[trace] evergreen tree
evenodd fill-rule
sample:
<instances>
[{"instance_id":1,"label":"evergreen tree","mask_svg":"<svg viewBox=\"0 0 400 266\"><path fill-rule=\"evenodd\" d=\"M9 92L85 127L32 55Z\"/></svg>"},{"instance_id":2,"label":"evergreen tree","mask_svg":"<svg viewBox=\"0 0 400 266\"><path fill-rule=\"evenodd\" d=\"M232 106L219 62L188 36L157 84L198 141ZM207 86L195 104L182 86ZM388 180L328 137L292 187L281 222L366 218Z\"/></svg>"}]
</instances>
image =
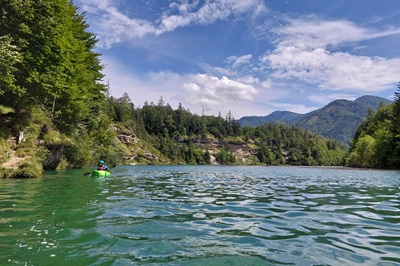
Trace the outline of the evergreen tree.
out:
<instances>
[{"instance_id":1,"label":"evergreen tree","mask_svg":"<svg viewBox=\"0 0 400 266\"><path fill-rule=\"evenodd\" d=\"M100 55L93 51L97 42L96 36L88 31L88 27L83 14L79 14L76 7L68 0L2 0L0 7L0 59L0 69L3 73L0 79L0 104L11 109L10 127L15 131L24 131L30 123L34 122L33 113L40 110L46 122L44 133L49 132L49 128L53 127L70 138L69 145L73 145L82 152L74 152L76 161L86 163L92 160L89 147L98 147L103 150L108 150L105 146L111 143L114 136L109 127L111 120L108 116L109 109L106 101L107 89L101 82L103 76L101 72L103 67L100 61ZM85 145L78 145L77 139L86 141ZM9 61L6 65L4 60Z\"/></svg>"},{"instance_id":2,"label":"evergreen tree","mask_svg":"<svg viewBox=\"0 0 400 266\"><path fill-rule=\"evenodd\" d=\"M393 137L393 151L389 159L389 165L393 168L400 169L400 84L399 82L397 92L395 92L395 97L393 105L391 121L391 129Z\"/></svg>"}]
</instances>

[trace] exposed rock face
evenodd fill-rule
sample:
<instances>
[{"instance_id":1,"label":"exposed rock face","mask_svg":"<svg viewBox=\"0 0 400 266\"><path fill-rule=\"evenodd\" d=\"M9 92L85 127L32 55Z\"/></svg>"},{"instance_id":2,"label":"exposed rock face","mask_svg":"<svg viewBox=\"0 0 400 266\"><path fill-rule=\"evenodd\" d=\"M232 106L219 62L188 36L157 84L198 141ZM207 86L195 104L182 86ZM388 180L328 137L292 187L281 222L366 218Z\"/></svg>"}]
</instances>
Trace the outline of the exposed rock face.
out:
<instances>
[{"instance_id":1,"label":"exposed rock face","mask_svg":"<svg viewBox=\"0 0 400 266\"><path fill-rule=\"evenodd\" d=\"M217 155L219 150L222 149L225 144L227 144L237 160L245 163L249 159L255 155L256 153L253 148L249 147L245 142L241 141L225 141L221 139L220 140L204 139L197 139L193 141L196 146L204 150L207 150L211 155L211 165L219 165L215 158Z\"/></svg>"},{"instance_id":2,"label":"exposed rock face","mask_svg":"<svg viewBox=\"0 0 400 266\"><path fill-rule=\"evenodd\" d=\"M227 146L239 163L245 164L252 161L256 152L252 146L257 146L255 142L247 143L246 141L238 139L233 139L229 140L212 138L195 138L176 136L173 140L183 145L187 145L192 144L204 152L208 152L210 155L210 164L215 165L219 164L215 157ZM116 134L117 140L121 143L124 148L124 161L129 164L140 163L138 164L147 163L171 163L166 155L160 154L156 151L149 148L145 141L143 141L127 128L122 128L117 125L113 125L112 129Z\"/></svg>"},{"instance_id":3,"label":"exposed rock face","mask_svg":"<svg viewBox=\"0 0 400 266\"><path fill-rule=\"evenodd\" d=\"M51 155L42 161L43 169L46 170L54 170L57 168L61 161L63 155L63 151L64 145L48 145L47 148L51 153Z\"/></svg>"},{"instance_id":4,"label":"exposed rock face","mask_svg":"<svg viewBox=\"0 0 400 266\"><path fill-rule=\"evenodd\" d=\"M127 145L137 143L138 141L138 140L134 133L128 130L124 130L120 128L113 126L112 129L116 132L118 140L122 143Z\"/></svg>"},{"instance_id":5,"label":"exposed rock face","mask_svg":"<svg viewBox=\"0 0 400 266\"><path fill-rule=\"evenodd\" d=\"M228 142L229 147L232 151L238 161L245 162L249 159L256 154L256 151L243 142Z\"/></svg>"}]
</instances>

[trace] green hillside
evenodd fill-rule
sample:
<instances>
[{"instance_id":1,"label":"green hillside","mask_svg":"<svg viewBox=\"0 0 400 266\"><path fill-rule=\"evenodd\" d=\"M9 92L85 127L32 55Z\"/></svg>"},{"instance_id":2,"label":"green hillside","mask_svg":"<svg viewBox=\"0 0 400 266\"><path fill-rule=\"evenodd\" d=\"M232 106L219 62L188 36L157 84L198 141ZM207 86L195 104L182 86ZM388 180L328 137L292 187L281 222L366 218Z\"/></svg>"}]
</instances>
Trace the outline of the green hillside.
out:
<instances>
[{"instance_id":1,"label":"green hillside","mask_svg":"<svg viewBox=\"0 0 400 266\"><path fill-rule=\"evenodd\" d=\"M354 101L344 100L335 100L322 108L312 112L305 114L297 124L301 127L320 134L325 137L335 139L347 144L349 144L357 129L368 115L369 111L376 111L380 105L387 105L390 101L381 97L369 96L362 96Z\"/></svg>"},{"instance_id":2,"label":"green hillside","mask_svg":"<svg viewBox=\"0 0 400 266\"><path fill-rule=\"evenodd\" d=\"M258 126L267 122L270 123L281 122L289 124L296 124L302 128L307 129L328 138L336 139L344 143L349 144L357 129L368 114L370 109L376 111L381 104L386 105L391 102L388 100L380 97L365 95L353 101L345 100L335 100L322 108L303 115L286 111L280 111L274 112L267 116L261 117L243 117L237 121L243 126Z\"/></svg>"},{"instance_id":3,"label":"green hillside","mask_svg":"<svg viewBox=\"0 0 400 266\"><path fill-rule=\"evenodd\" d=\"M275 111L269 115L265 116L246 116L239 119L238 122L241 126L249 126L254 127L263 125L265 123L270 123L281 122L289 124L293 124L297 122L301 119L302 115L300 114L288 111Z\"/></svg>"},{"instance_id":4,"label":"green hillside","mask_svg":"<svg viewBox=\"0 0 400 266\"><path fill-rule=\"evenodd\" d=\"M395 94L395 98L394 102L388 105L380 107L376 113L370 113L357 130L353 139L351 142L349 154L346 158L346 165L353 167L392 169L400 169L400 83L398 86L398 90Z\"/></svg>"}]
</instances>

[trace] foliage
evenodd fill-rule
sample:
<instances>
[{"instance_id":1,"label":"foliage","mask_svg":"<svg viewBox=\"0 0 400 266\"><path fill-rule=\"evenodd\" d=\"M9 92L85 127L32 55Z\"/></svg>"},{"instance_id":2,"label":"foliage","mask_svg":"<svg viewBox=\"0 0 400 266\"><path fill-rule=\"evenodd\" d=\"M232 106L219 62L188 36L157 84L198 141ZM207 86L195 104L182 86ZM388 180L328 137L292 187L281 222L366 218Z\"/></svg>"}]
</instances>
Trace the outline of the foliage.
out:
<instances>
[{"instance_id":1,"label":"foliage","mask_svg":"<svg viewBox=\"0 0 400 266\"><path fill-rule=\"evenodd\" d=\"M395 100L392 105L385 106L381 106L376 113L370 113L357 130L351 144L348 156L346 158L346 165L356 167L400 169L400 96L400 83L398 86L398 90L395 94Z\"/></svg>"},{"instance_id":2,"label":"foliage","mask_svg":"<svg viewBox=\"0 0 400 266\"><path fill-rule=\"evenodd\" d=\"M83 14L79 14L76 7L70 0L28 0L24 1L14 0L3 0L0 10L0 105L1 138L7 138L17 135L21 132L25 133L26 138L24 142L18 145L19 153L34 154L37 145L64 145L68 146L66 157L70 160L70 167L85 166L93 162L93 150L101 149L105 154L116 135L109 129L113 118L109 116L110 108L107 101L107 87L100 82L103 77L100 59L100 54L94 52L97 41L95 35L87 31L88 27ZM70 154L77 151L76 155ZM115 155L119 153L112 151ZM85 141L84 145L81 140Z\"/></svg>"},{"instance_id":3,"label":"foliage","mask_svg":"<svg viewBox=\"0 0 400 266\"><path fill-rule=\"evenodd\" d=\"M29 160L29 161L22 164L18 167L17 171L13 172L10 176L10 178L36 178L41 176L42 170L42 165L38 162L34 160Z\"/></svg>"},{"instance_id":4,"label":"foliage","mask_svg":"<svg viewBox=\"0 0 400 266\"><path fill-rule=\"evenodd\" d=\"M82 132L80 135L80 139L73 145L65 148L64 151L64 155L67 160L69 163L69 168L83 168L83 167L91 164L91 162L94 162L94 157L93 159L91 150L93 146L94 145L92 140L90 139L88 135Z\"/></svg>"},{"instance_id":5,"label":"foliage","mask_svg":"<svg viewBox=\"0 0 400 266\"><path fill-rule=\"evenodd\" d=\"M236 163L236 159L231 150L230 150L228 145L224 145L223 149L217 154L216 159L218 162L219 163L223 165L235 164Z\"/></svg>"},{"instance_id":6,"label":"foliage","mask_svg":"<svg viewBox=\"0 0 400 266\"><path fill-rule=\"evenodd\" d=\"M15 74L17 70L14 64L21 62L21 55L18 50L19 50L17 46L12 44L13 39L8 35L0 35L0 96L4 94L6 87L10 90L16 91L17 89L15 83ZM0 105L0 115L13 110L12 108Z\"/></svg>"},{"instance_id":7,"label":"foliage","mask_svg":"<svg viewBox=\"0 0 400 266\"><path fill-rule=\"evenodd\" d=\"M258 148L257 157L259 161L268 165L284 164L299 165L342 165L343 163L342 159L346 152L344 144L334 140L327 140L322 137L305 130L297 126L291 126L284 124L276 124L265 124L255 129L253 138L257 137L261 143Z\"/></svg>"},{"instance_id":8,"label":"foliage","mask_svg":"<svg viewBox=\"0 0 400 266\"><path fill-rule=\"evenodd\" d=\"M4 168L0 167L0 178L36 178L41 176L42 172L42 167L40 163L37 160L33 159L29 159L29 160L25 162L18 166L19 167L15 170L10 168Z\"/></svg>"},{"instance_id":9,"label":"foliage","mask_svg":"<svg viewBox=\"0 0 400 266\"><path fill-rule=\"evenodd\" d=\"M10 168L6 168L0 167L0 178L10 178L13 173L15 172L14 170Z\"/></svg>"}]
</instances>

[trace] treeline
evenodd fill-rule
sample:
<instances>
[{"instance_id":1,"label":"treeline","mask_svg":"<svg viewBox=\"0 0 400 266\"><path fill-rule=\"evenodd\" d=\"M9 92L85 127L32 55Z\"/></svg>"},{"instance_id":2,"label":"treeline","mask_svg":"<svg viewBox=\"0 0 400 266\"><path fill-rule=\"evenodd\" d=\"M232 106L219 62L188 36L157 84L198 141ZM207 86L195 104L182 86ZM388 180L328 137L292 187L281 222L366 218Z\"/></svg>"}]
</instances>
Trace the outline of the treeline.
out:
<instances>
[{"instance_id":1,"label":"treeline","mask_svg":"<svg viewBox=\"0 0 400 266\"><path fill-rule=\"evenodd\" d=\"M145 102L143 107L136 108L126 93L120 98L109 97L109 102L112 118L115 123L121 123L133 132L140 138L150 143L171 163L200 164L210 164L211 155L208 150L199 148L195 144L196 140L209 138L216 139L225 139L229 137L239 136L241 128L240 125L228 114L225 118L212 116L200 116L192 113L181 105L175 110L168 104L165 104L162 96L157 104ZM227 152L225 148L221 153L220 158L221 163L225 164L237 162L232 158L228 159L221 155Z\"/></svg>"},{"instance_id":2,"label":"treeline","mask_svg":"<svg viewBox=\"0 0 400 266\"><path fill-rule=\"evenodd\" d=\"M395 98L393 103L389 105L380 107L376 113L371 112L356 132L350 147L349 154L346 159L346 165L356 167L372 168L391 169L400 169L400 84L398 84L398 90L395 94Z\"/></svg>"},{"instance_id":3,"label":"treeline","mask_svg":"<svg viewBox=\"0 0 400 266\"><path fill-rule=\"evenodd\" d=\"M128 127L142 139L149 141L165 156L173 163L202 164L209 164L211 156L214 156L219 164L233 164L244 163L238 161L228 143L239 143L251 147L254 155L246 164L284 165L343 165L346 148L344 144L334 140L329 140L295 126L290 126L282 123L268 124L257 127L241 127L229 111L226 116L209 116L193 114L180 105L175 111L169 104L165 104L162 96L157 104L146 102L142 108L135 108L128 95L124 94L121 98L110 97L109 99L114 122L121 123ZM197 143L213 143L220 143L220 147L214 154L210 154L211 147L204 145L197 145Z\"/></svg>"}]
</instances>

